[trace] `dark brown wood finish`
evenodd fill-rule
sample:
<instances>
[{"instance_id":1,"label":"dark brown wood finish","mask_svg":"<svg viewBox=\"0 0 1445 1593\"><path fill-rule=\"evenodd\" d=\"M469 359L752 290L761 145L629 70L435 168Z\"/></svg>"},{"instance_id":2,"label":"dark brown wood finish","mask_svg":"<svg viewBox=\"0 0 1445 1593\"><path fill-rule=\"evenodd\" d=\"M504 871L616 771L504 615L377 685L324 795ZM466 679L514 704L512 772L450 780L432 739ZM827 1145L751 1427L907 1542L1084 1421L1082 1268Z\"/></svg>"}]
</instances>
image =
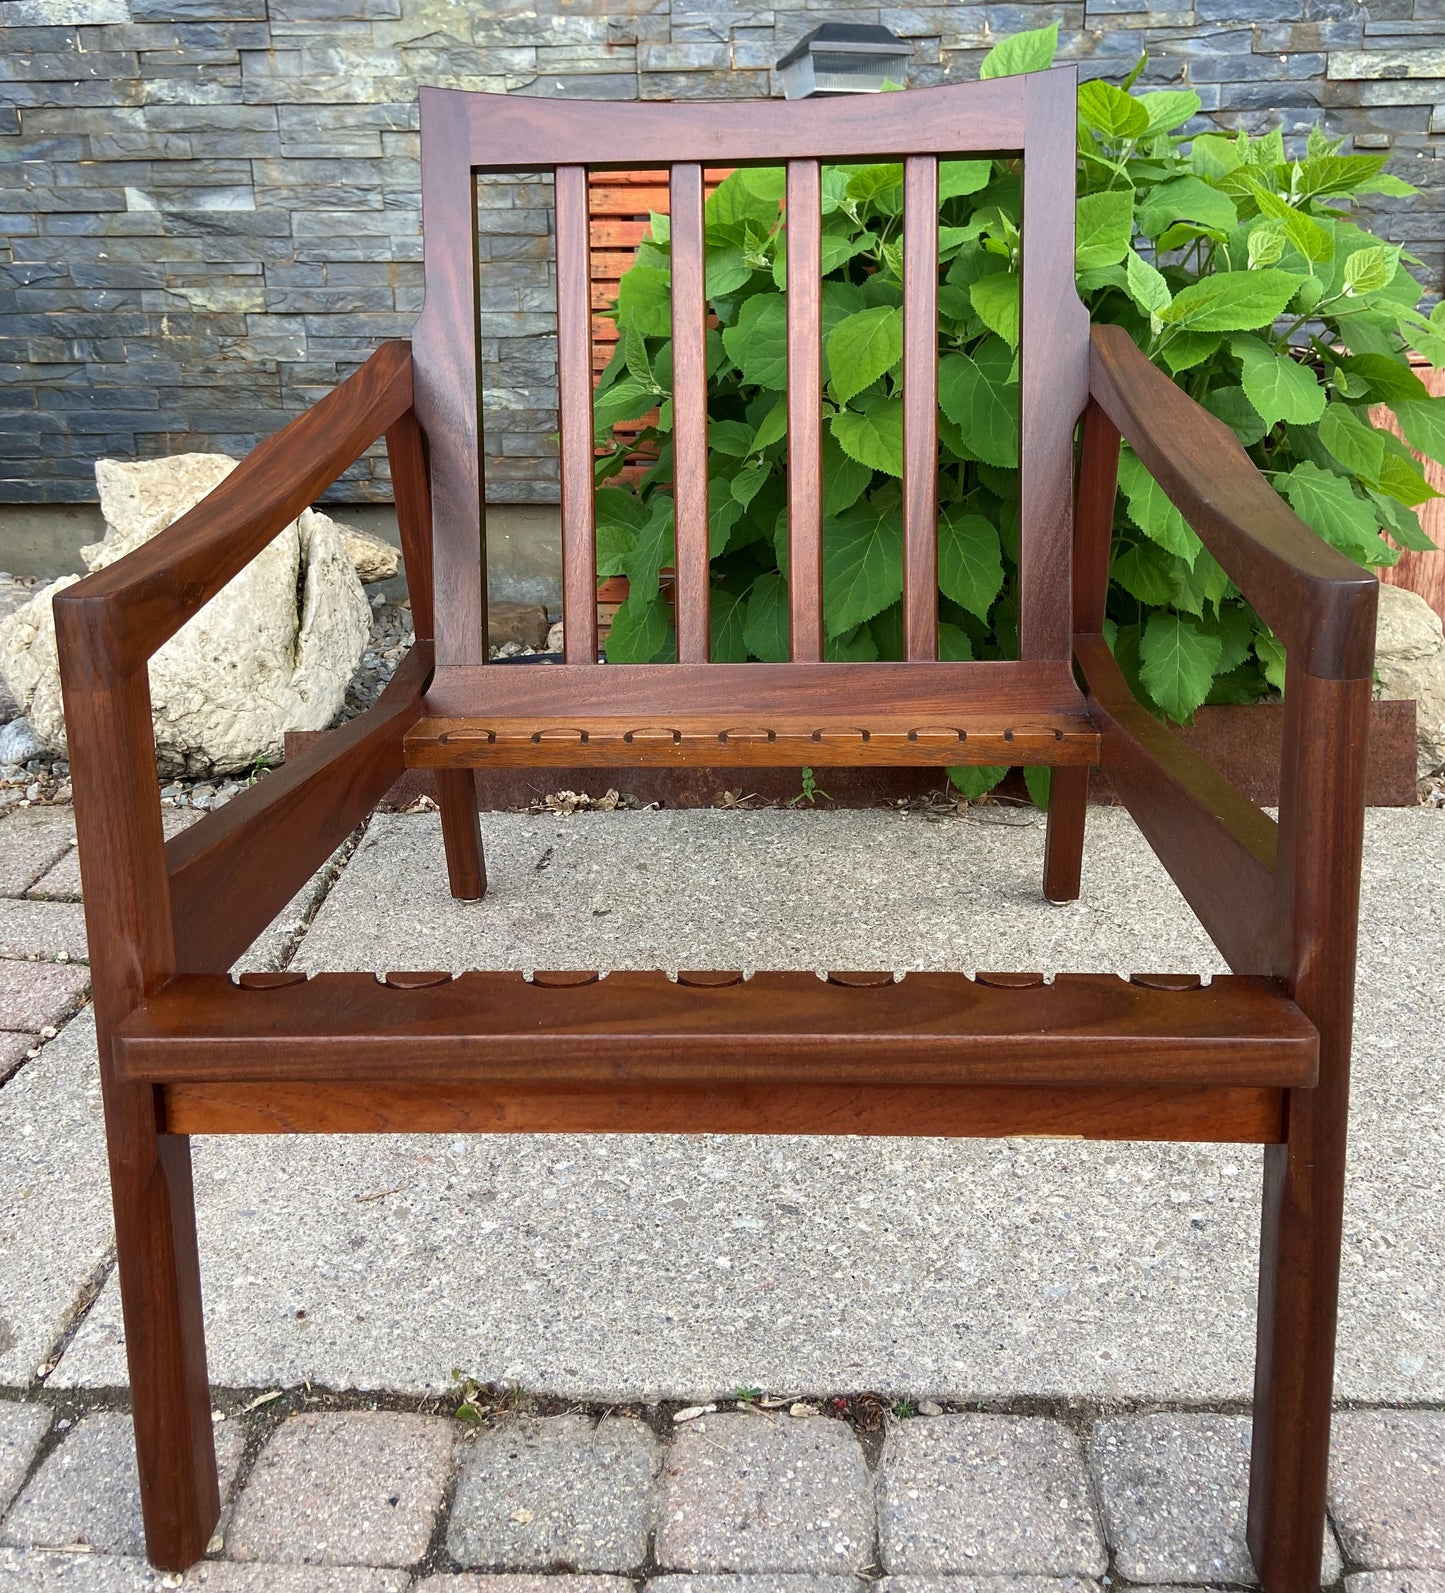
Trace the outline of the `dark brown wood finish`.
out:
<instances>
[{"instance_id":1,"label":"dark brown wood finish","mask_svg":"<svg viewBox=\"0 0 1445 1593\"><path fill-rule=\"evenodd\" d=\"M1286 695L1287 722L1281 810L1277 911L1287 927L1288 974L1298 1002L1320 1029L1320 1085L1287 1094L1287 1141L1266 1151L1248 1538L1263 1585L1287 1593L1308 1593L1319 1585L1333 1393L1363 821L1364 761L1372 679L1321 680L1290 663Z\"/></svg>"},{"instance_id":2,"label":"dark brown wood finish","mask_svg":"<svg viewBox=\"0 0 1445 1593\"><path fill-rule=\"evenodd\" d=\"M1273 1144L1282 1137L1282 1091L1239 1087L1057 1088L942 1086L931 1087L760 1085L560 1091L548 1088L397 1084L342 1087L327 1085L172 1085L163 1087L167 1125L178 1133L232 1133L520 1132L691 1133L703 1121L712 1133L915 1136L922 1121L943 1137L1003 1137Z\"/></svg>"},{"instance_id":3,"label":"dark brown wood finish","mask_svg":"<svg viewBox=\"0 0 1445 1593\"><path fill-rule=\"evenodd\" d=\"M936 660L938 649L937 500L938 492L937 396L938 286L938 162L930 156L913 156L904 161L904 361L903 596L905 657L910 660Z\"/></svg>"},{"instance_id":4,"label":"dark brown wood finish","mask_svg":"<svg viewBox=\"0 0 1445 1593\"><path fill-rule=\"evenodd\" d=\"M1021 299L1019 648L1022 659L1069 657L1072 629L1069 610L1074 474L1073 434L1088 394L1088 317L1074 286L1074 251L1076 113L1073 93L1061 94L1053 73L1026 77L1027 134L1023 168Z\"/></svg>"},{"instance_id":5,"label":"dark brown wood finish","mask_svg":"<svg viewBox=\"0 0 1445 1593\"><path fill-rule=\"evenodd\" d=\"M1103 630L1116 499L1120 435L1106 415L1091 398L1085 409L1076 494L1072 580L1073 625L1076 632L1097 636ZM1081 890L1082 860L1090 782L1089 767L1055 771L1050 783L1043 892L1048 900L1061 904L1078 899Z\"/></svg>"},{"instance_id":6,"label":"dark brown wood finish","mask_svg":"<svg viewBox=\"0 0 1445 1593\"><path fill-rule=\"evenodd\" d=\"M469 125L465 96L423 88L419 95L422 153L422 222L425 239L425 307L413 331L419 377L415 384L416 417L429 445L433 517L433 586L437 603L437 660L448 665L478 665L487 658L485 512L483 478L475 182L468 153Z\"/></svg>"},{"instance_id":7,"label":"dark brown wood finish","mask_svg":"<svg viewBox=\"0 0 1445 1593\"><path fill-rule=\"evenodd\" d=\"M823 657L822 513L821 330L821 172L817 160L795 160L788 163L786 182L788 437L788 565L790 657L795 662L820 662Z\"/></svg>"},{"instance_id":8,"label":"dark brown wood finish","mask_svg":"<svg viewBox=\"0 0 1445 1593\"><path fill-rule=\"evenodd\" d=\"M1250 1539L1267 1593L1317 1589L1330 1407L1375 584L1296 521L1222 428L1110 327L1087 341L1072 278L1073 77L1066 71L854 102L690 106L588 104L422 91L427 298L413 355L394 344L258 450L205 501L143 548L56 598L148 1553L175 1570L201 1555L218 1515L187 1134L191 1132L666 1132L1023 1135L1256 1142L1267 1148ZM248 975L231 984L223 970L406 766L436 769L451 890L464 899L485 892L474 769L636 766L899 764L1041 763L1055 767L1044 887L1057 900L1077 896L1089 766L1098 763L1239 977L980 974L795 973L533 974ZM388 441L419 642L377 705L163 848L144 665L161 644L382 432ZM933 479L936 157L976 151L1024 154L1021 660L938 663ZM822 663L819 161L876 158L905 162L906 664ZM585 169L597 152L619 165L672 165L679 664L597 668ZM708 663L703 170L743 161L788 165L791 663ZM556 167L568 664L502 670L486 665L473 168ZM1103 638L1103 608L1121 433L1290 650L1279 827L1135 702ZM1085 415L1076 508L1070 504L1072 432Z\"/></svg>"},{"instance_id":9,"label":"dark brown wood finish","mask_svg":"<svg viewBox=\"0 0 1445 1593\"><path fill-rule=\"evenodd\" d=\"M329 974L265 991L238 989L219 976L178 977L118 1029L118 1076L129 1082L320 1082L329 1078L381 1084L394 1079L401 1046L411 1082L550 1083L558 1089L627 1082L708 1084L716 1082L1122 1084L1310 1086L1315 1080L1317 1035L1279 986L1268 980L1222 976L1206 987L1162 990L1109 975L1068 975L1020 988L928 972L860 984L775 971L725 985L676 984L660 973L619 973L562 986L550 977L474 972L421 988L393 988L366 974Z\"/></svg>"},{"instance_id":10,"label":"dark brown wood finish","mask_svg":"<svg viewBox=\"0 0 1445 1593\"><path fill-rule=\"evenodd\" d=\"M159 1568L181 1570L202 1556L216 1524L220 1505L210 1410L189 1140L164 1130L160 1102L152 1086L120 1083L114 1069L113 1037L116 1026L170 976L175 964L166 888L147 677L143 668L99 692L86 688L81 620L86 612L78 607L56 609L82 875L121 1290L143 1516L149 1557Z\"/></svg>"},{"instance_id":11,"label":"dark brown wood finish","mask_svg":"<svg viewBox=\"0 0 1445 1593\"><path fill-rule=\"evenodd\" d=\"M676 625L678 662L704 665L710 657L709 534L705 336L703 174L700 165L689 163L673 166L670 189L670 248L672 279L673 416L676 565Z\"/></svg>"},{"instance_id":12,"label":"dark brown wood finish","mask_svg":"<svg viewBox=\"0 0 1445 1593\"><path fill-rule=\"evenodd\" d=\"M556 176L556 213L558 358L564 634L565 657L570 665L595 665L597 656L593 417L587 173L584 165L559 166Z\"/></svg>"}]
</instances>

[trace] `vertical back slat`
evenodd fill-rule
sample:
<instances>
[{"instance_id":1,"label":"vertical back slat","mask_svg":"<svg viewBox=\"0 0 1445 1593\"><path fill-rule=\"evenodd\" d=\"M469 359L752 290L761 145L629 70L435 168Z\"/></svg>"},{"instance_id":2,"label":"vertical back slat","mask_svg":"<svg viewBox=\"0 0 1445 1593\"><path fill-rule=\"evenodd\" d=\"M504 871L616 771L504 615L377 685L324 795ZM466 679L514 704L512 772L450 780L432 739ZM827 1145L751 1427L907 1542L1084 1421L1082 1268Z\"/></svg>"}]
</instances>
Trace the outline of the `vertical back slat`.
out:
<instances>
[{"instance_id":1,"label":"vertical back slat","mask_svg":"<svg viewBox=\"0 0 1445 1593\"><path fill-rule=\"evenodd\" d=\"M420 91L422 138L422 211L425 240L426 306L413 335L415 411L427 441L432 497L432 541L437 663L442 666L475 666L488 658L484 593L486 561L478 315L475 182L469 162L468 101L463 95L425 88Z\"/></svg>"},{"instance_id":2,"label":"vertical back slat","mask_svg":"<svg viewBox=\"0 0 1445 1593\"><path fill-rule=\"evenodd\" d=\"M1074 272L1076 90L1072 73L1055 72L1027 78L1027 118L1023 173L1020 441L1020 658L1070 658L1072 645L1071 582L1074 429L1087 397L1088 317L1076 291Z\"/></svg>"},{"instance_id":3,"label":"vertical back slat","mask_svg":"<svg viewBox=\"0 0 1445 1593\"><path fill-rule=\"evenodd\" d=\"M790 657L797 662L823 660L821 357L821 179L818 160L792 160L787 163L786 210L787 279L787 366L789 586Z\"/></svg>"},{"instance_id":4,"label":"vertical back slat","mask_svg":"<svg viewBox=\"0 0 1445 1593\"><path fill-rule=\"evenodd\" d=\"M586 166L568 165L555 168L555 204L563 602L566 663L596 663L597 648L593 404L589 262L588 184Z\"/></svg>"},{"instance_id":5,"label":"vertical back slat","mask_svg":"<svg viewBox=\"0 0 1445 1593\"><path fill-rule=\"evenodd\" d=\"M903 270L904 274L904 358L903 367L904 447L903 518L904 532L904 635L906 660L935 660L938 648L937 525L937 280L938 163L933 156L910 156L904 162Z\"/></svg>"},{"instance_id":6,"label":"vertical back slat","mask_svg":"<svg viewBox=\"0 0 1445 1593\"><path fill-rule=\"evenodd\" d=\"M673 420L676 559L676 607L677 657L681 663L701 663L709 660L709 537L705 333L704 199L702 166L689 162L672 167L670 185L670 222L672 287Z\"/></svg>"}]
</instances>

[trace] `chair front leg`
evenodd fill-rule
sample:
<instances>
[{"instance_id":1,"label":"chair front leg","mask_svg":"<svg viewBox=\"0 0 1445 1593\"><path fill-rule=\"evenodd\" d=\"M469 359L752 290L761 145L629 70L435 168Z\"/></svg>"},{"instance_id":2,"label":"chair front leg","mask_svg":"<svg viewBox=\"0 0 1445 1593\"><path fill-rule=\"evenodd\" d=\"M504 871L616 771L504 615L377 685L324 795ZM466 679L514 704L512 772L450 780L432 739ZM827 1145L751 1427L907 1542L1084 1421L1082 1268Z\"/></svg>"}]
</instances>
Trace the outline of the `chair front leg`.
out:
<instances>
[{"instance_id":1,"label":"chair front leg","mask_svg":"<svg viewBox=\"0 0 1445 1593\"><path fill-rule=\"evenodd\" d=\"M1047 823L1043 891L1047 901L1060 904L1077 900L1081 891L1081 877L1090 773L1089 766L1056 766L1051 773Z\"/></svg>"},{"instance_id":2,"label":"chair front leg","mask_svg":"<svg viewBox=\"0 0 1445 1593\"><path fill-rule=\"evenodd\" d=\"M108 689L87 692L66 684L65 699L110 1171L147 1555L159 1569L182 1571L203 1555L220 1514L205 1348L189 1140L166 1132L154 1087L120 1082L115 1077L112 1046L115 1027L175 970L175 959L146 670L141 669Z\"/></svg>"},{"instance_id":3,"label":"chair front leg","mask_svg":"<svg viewBox=\"0 0 1445 1593\"><path fill-rule=\"evenodd\" d=\"M1278 877L1281 911L1291 929L1290 974L1296 1001L1320 1031L1319 1085L1288 1095L1286 1142L1266 1150L1248 1541L1266 1593L1316 1593L1325 1525L1346 1155L1346 1132L1364 804L1364 771L1370 701L1369 680L1317 680L1291 665L1287 693Z\"/></svg>"}]
</instances>

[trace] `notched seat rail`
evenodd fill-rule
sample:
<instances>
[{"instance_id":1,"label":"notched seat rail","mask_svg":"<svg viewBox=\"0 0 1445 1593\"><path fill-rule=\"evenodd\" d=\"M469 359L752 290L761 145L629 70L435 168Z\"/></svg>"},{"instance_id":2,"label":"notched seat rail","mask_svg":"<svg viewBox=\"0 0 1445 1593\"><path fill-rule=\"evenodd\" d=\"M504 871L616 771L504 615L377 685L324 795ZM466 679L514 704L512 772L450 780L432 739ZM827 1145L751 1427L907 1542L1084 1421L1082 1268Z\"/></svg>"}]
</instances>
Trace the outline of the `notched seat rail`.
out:
<instances>
[{"instance_id":1,"label":"notched seat rail","mask_svg":"<svg viewBox=\"0 0 1445 1593\"><path fill-rule=\"evenodd\" d=\"M463 1083L581 1088L620 1085L842 1084L849 1085L1173 1085L1308 1087L1317 1079L1318 1039L1315 1029L1272 979L1227 975L1186 989L1165 976L1019 975L916 973L904 977L778 972L668 977L660 973L533 975L486 972L446 975L325 974L248 989L215 975L175 977L122 1025L116 1039L117 1074L130 1082Z\"/></svg>"}]
</instances>

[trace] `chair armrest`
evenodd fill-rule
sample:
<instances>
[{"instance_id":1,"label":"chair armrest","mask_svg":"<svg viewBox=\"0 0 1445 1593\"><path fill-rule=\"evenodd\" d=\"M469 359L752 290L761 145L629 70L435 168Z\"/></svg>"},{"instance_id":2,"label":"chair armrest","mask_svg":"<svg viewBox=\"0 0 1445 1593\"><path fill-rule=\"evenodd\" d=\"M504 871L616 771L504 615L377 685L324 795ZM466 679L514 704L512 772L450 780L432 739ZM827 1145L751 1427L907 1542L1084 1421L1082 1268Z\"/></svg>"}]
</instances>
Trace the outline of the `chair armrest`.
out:
<instances>
[{"instance_id":1,"label":"chair armrest","mask_svg":"<svg viewBox=\"0 0 1445 1593\"><path fill-rule=\"evenodd\" d=\"M1378 580L1325 542L1288 507L1258 471L1229 427L1200 407L1141 352L1123 328L1101 324L1091 331L1090 393L1217 560L1285 644L1293 665L1321 679L1368 679L1372 673Z\"/></svg>"},{"instance_id":2,"label":"chair armrest","mask_svg":"<svg viewBox=\"0 0 1445 1593\"><path fill-rule=\"evenodd\" d=\"M57 595L54 603L59 659L68 690L100 691L134 673L412 405L411 345L399 341L384 346L320 402L254 448L230 475L174 524L120 560Z\"/></svg>"}]
</instances>

